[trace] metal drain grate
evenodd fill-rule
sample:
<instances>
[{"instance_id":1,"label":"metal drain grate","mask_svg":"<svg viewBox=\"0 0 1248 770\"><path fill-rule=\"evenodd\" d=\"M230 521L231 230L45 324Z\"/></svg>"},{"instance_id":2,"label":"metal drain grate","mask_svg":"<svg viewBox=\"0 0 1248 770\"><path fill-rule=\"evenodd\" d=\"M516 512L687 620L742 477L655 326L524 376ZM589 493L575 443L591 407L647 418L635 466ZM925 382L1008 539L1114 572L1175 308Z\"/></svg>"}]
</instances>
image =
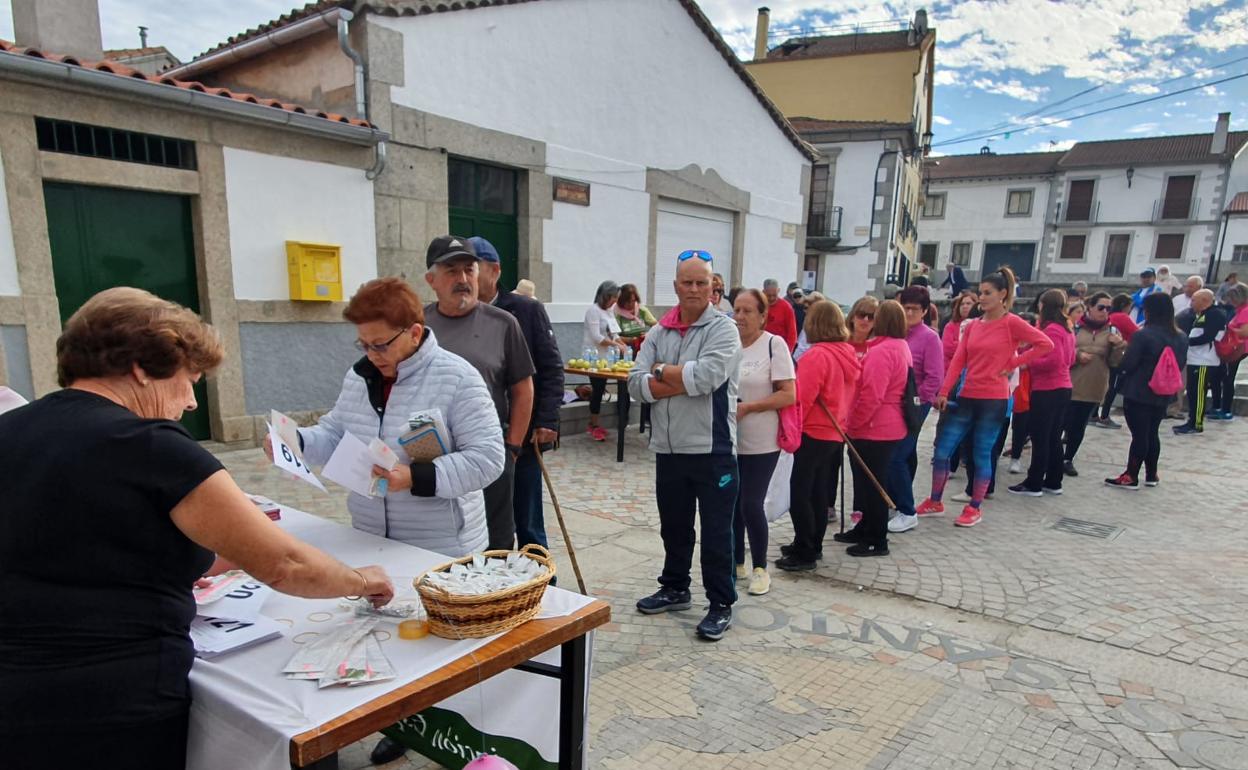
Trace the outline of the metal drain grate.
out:
<instances>
[{"instance_id":1,"label":"metal drain grate","mask_svg":"<svg viewBox=\"0 0 1248 770\"><path fill-rule=\"evenodd\" d=\"M1062 517L1053 525L1053 529L1069 533L1109 540L1113 540L1123 532L1123 528L1111 525L1066 517Z\"/></svg>"}]
</instances>

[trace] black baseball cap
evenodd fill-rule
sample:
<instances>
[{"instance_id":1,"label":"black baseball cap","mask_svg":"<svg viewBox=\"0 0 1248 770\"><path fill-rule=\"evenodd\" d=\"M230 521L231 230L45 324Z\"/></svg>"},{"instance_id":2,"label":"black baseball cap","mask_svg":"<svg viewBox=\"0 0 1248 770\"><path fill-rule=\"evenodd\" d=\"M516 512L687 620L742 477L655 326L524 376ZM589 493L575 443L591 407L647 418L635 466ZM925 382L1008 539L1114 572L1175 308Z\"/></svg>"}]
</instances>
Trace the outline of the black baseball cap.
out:
<instances>
[{"instance_id":1,"label":"black baseball cap","mask_svg":"<svg viewBox=\"0 0 1248 770\"><path fill-rule=\"evenodd\" d=\"M453 235L445 235L433 239L428 248L426 257L427 267L430 268L437 264L463 257L467 257L475 260L480 259L469 239Z\"/></svg>"},{"instance_id":2,"label":"black baseball cap","mask_svg":"<svg viewBox=\"0 0 1248 770\"><path fill-rule=\"evenodd\" d=\"M1146 277L1155 277L1156 273L1154 269L1150 267L1144 270L1139 274L1141 278Z\"/></svg>"}]
</instances>

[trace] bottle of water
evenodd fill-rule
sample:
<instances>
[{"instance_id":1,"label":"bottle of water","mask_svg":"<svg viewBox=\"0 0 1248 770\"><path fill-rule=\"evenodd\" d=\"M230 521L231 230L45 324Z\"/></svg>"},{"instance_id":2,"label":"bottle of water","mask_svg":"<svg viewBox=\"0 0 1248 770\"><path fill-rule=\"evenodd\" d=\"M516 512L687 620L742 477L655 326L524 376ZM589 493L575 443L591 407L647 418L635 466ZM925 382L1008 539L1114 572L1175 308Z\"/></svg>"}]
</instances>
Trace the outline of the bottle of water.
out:
<instances>
[{"instance_id":1,"label":"bottle of water","mask_svg":"<svg viewBox=\"0 0 1248 770\"><path fill-rule=\"evenodd\" d=\"M624 362L633 362L633 351L631 346L625 349L624 356Z\"/></svg>"},{"instance_id":2,"label":"bottle of water","mask_svg":"<svg viewBox=\"0 0 1248 770\"><path fill-rule=\"evenodd\" d=\"M619 353L618 348L613 345L607 349L606 359L609 366L613 366L619 359Z\"/></svg>"}]
</instances>

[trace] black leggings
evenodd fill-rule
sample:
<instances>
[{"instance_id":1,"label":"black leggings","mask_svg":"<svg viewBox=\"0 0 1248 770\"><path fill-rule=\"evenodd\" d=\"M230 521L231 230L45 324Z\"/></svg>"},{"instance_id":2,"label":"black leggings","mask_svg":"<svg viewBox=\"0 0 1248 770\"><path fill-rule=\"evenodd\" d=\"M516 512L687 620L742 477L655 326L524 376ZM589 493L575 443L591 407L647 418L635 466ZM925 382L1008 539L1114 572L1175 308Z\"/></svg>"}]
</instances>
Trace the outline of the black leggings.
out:
<instances>
[{"instance_id":1,"label":"black leggings","mask_svg":"<svg viewBox=\"0 0 1248 770\"><path fill-rule=\"evenodd\" d=\"M1106 395L1101 405L1100 414L1100 420L1108 420L1111 407L1118 394L1121 383L1121 370L1118 368L1110 368L1109 385Z\"/></svg>"},{"instance_id":2,"label":"black leggings","mask_svg":"<svg viewBox=\"0 0 1248 770\"><path fill-rule=\"evenodd\" d=\"M854 493L855 498L862 506L863 517L854 529L861 534L860 542L882 546L887 544L888 504L862 466L866 466L880 484L884 483L893 452L901 441L876 441L861 439L853 442L863 463L852 462Z\"/></svg>"},{"instance_id":3,"label":"black leggings","mask_svg":"<svg viewBox=\"0 0 1248 770\"><path fill-rule=\"evenodd\" d=\"M1127 474L1138 481L1141 463L1145 467L1147 479L1156 479L1160 450L1160 444L1158 432L1166 411L1166 405L1154 405L1128 399L1124 401L1124 415L1132 438L1129 451Z\"/></svg>"},{"instance_id":4,"label":"black leggings","mask_svg":"<svg viewBox=\"0 0 1248 770\"><path fill-rule=\"evenodd\" d=\"M183 713L174 717L132 725L97 727L75 725L67 734L65 727L27 731L18 735L0 734L0 738L5 740L3 766L7 768L47 768L104 766L134 770L166 770L185 767L189 713Z\"/></svg>"},{"instance_id":5,"label":"black leggings","mask_svg":"<svg viewBox=\"0 0 1248 770\"><path fill-rule=\"evenodd\" d=\"M1064 430L1064 461L1072 463L1084 439L1088 421L1095 412L1098 406L1097 402L1071 401L1067 408Z\"/></svg>"},{"instance_id":6,"label":"black leggings","mask_svg":"<svg viewBox=\"0 0 1248 770\"><path fill-rule=\"evenodd\" d=\"M1227 413L1233 412L1235 391L1235 380L1240 364L1240 359L1232 363L1226 363L1223 365L1224 371L1222 382L1222 394L1221 403L1216 405L1220 411Z\"/></svg>"},{"instance_id":7,"label":"black leggings","mask_svg":"<svg viewBox=\"0 0 1248 770\"><path fill-rule=\"evenodd\" d=\"M1031 458L1027 476L1023 483L1027 488L1036 491L1046 488L1057 490L1062 488L1063 472L1063 462L1061 438L1061 428L1064 423L1066 408L1071 396L1071 388L1060 388L1051 390L1032 391L1030 412Z\"/></svg>"},{"instance_id":8,"label":"black leggings","mask_svg":"<svg viewBox=\"0 0 1248 770\"><path fill-rule=\"evenodd\" d=\"M748 530L752 567L765 568L767 563L768 533L768 523L764 509L764 499L780 454L778 451L764 454L738 456L739 479L739 490L736 502L734 526L734 555L736 564L745 564L745 538Z\"/></svg>"},{"instance_id":9,"label":"black leggings","mask_svg":"<svg viewBox=\"0 0 1248 770\"><path fill-rule=\"evenodd\" d=\"M1014 412L1012 419L1010 456L1012 460L1019 460L1029 437L1030 411Z\"/></svg>"},{"instance_id":10,"label":"black leggings","mask_svg":"<svg viewBox=\"0 0 1248 770\"><path fill-rule=\"evenodd\" d=\"M804 434L794 458L793 468L790 479L790 515L795 532L794 543L795 556L800 560L810 561L820 554L828 523L827 509L830 503L829 495L835 495L835 482L838 477L843 457L843 442L816 439Z\"/></svg>"},{"instance_id":11,"label":"black leggings","mask_svg":"<svg viewBox=\"0 0 1248 770\"><path fill-rule=\"evenodd\" d=\"M595 415L600 414L602 401L607 385L606 379L598 377L590 377L591 395L589 401L589 408L590 414Z\"/></svg>"}]
</instances>

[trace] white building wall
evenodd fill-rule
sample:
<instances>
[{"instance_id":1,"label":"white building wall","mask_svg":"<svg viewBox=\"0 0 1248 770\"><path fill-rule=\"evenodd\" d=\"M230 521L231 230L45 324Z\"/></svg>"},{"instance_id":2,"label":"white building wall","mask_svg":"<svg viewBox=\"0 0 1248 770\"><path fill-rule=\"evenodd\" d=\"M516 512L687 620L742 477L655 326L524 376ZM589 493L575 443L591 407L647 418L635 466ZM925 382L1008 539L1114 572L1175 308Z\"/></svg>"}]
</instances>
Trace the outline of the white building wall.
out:
<instances>
[{"instance_id":1,"label":"white building wall","mask_svg":"<svg viewBox=\"0 0 1248 770\"><path fill-rule=\"evenodd\" d=\"M1222 262L1215 279L1219 281L1231 272L1238 272L1240 281L1248 284L1248 263L1242 262L1236 263L1232 262L1235 246L1243 246L1248 247L1248 216L1240 215L1227 218L1227 230L1222 252Z\"/></svg>"},{"instance_id":2,"label":"white building wall","mask_svg":"<svg viewBox=\"0 0 1248 770\"><path fill-rule=\"evenodd\" d=\"M645 190L645 168L682 169L691 164L714 171L727 183L752 195L745 225L744 276L797 273L793 240L781 238L781 224L803 221L802 169L809 164L676 0L613 2L551 1L409 17L370 17L370 22L404 34L405 86L391 88L393 103L548 144L545 172L593 183L589 208L555 203L553 219L544 225L544 258L555 265L550 308L552 320L579 320L599 280L633 281L645 292L648 274L649 202ZM474 66L461 66L467 55Z\"/></svg>"},{"instance_id":3,"label":"white building wall","mask_svg":"<svg viewBox=\"0 0 1248 770\"><path fill-rule=\"evenodd\" d=\"M874 280L868 274L869 267L878 263L879 255L872 250L871 239L887 235L892 219L892 212L886 208L875 208L885 205L881 195L878 200L875 193L881 155L886 148L883 140L823 144L820 148L840 148L836 158L832 204L842 207L841 234L839 246L845 252L824 254L822 258L823 273L819 290L831 300L844 304L850 304L874 289Z\"/></svg>"},{"instance_id":4,"label":"white building wall","mask_svg":"<svg viewBox=\"0 0 1248 770\"><path fill-rule=\"evenodd\" d=\"M963 270L976 274L982 271L985 242L1035 243L1039 254L1044 233L1045 211L1048 204L1050 181L1043 178L1016 178L1012 179L934 182L929 185L929 195L945 194L944 217L934 218L919 217L919 245L938 243L937 258L934 270L942 280L945 267L952 255L952 244L966 242L972 243L970 260ZM1031 213L1027 216L1006 216L1008 193L1013 190L1029 190L1033 192Z\"/></svg>"},{"instance_id":5,"label":"white building wall","mask_svg":"<svg viewBox=\"0 0 1248 770\"><path fill-rule=\"evenodd\" d=\"M235 298L250 300L290 300L285 244L288 240L341 245L343 293L346 300L362 283L377 276L373 187L361 170L322 163L274 156L226 147L223 151Z\"/></svg>"},{"instance_id":6,"label":"white building wall","mask_svg":"<svg viewBox=\"0 0 1248 770\"><path fill-rule=\"evenodd\" d=\"M3 160L0 156L0 295L20 295L20 289L10 211L8 205Z\"/></svg>"}]
</instances>

